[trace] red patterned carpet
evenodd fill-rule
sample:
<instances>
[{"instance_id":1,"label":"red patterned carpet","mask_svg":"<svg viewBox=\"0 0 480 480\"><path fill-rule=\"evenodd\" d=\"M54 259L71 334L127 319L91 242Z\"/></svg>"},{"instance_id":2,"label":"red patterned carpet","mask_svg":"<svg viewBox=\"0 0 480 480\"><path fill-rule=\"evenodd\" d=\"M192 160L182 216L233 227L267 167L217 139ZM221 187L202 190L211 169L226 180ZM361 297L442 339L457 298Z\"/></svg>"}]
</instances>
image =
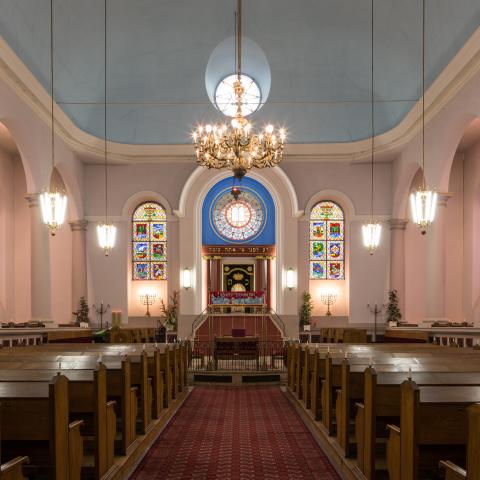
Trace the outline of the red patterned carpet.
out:
<instances>
[{"instance_id":1,"label":"red patterned carpet","mask_svg":"<svg viewBox=\"0 0 480 480\"><path fill-rule=\"evenodd\" d=\"M279 387L196 387L154 445L131 478L135 480L176 479L216 479L221 480L282 479L310 479L333 480L339 477Z\"/></svg>"}]
</instances>

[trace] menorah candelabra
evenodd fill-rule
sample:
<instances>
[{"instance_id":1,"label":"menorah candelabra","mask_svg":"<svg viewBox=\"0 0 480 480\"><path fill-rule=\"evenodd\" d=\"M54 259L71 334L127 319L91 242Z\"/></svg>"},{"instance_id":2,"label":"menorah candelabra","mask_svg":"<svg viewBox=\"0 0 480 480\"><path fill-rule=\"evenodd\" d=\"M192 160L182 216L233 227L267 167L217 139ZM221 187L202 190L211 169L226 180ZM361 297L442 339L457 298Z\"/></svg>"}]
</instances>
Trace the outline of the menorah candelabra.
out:
<instances>
[{"instance_id":1,"label":"menorah candelabra","mask_svg":"<svg viewBox=\"0 0 480 480\"><path fill-rule=\"evenodd\" d=\"M103 300L102 299L100 306L97 308L95 304L92 305L92 307L99 316L100 314L100 329L103 329L103 315L107 312L110 307L110 306L108 303L105 307Z\"/></svg>"},{"instance_id":2,"label":"menorah candelabra","mask_svg":"<svg viewBox=\"0 0 480 480\"><path fill-rule=\"evenodd\" d=\"M377 320L378 314L382 312L385 307L386 309L386 305L383 304L379 306L378 306L376 302L373 306L371 304L367 304L367 308L369 308L370 312L374 314L374 327L373 340L374 344L376 342L377 330Z\"/></svg>"},{"instance_id":3,"label":"menorah candelabra","mask_svg":"<svg viewBox=\"0 0 480 480\"><path fill-rule=\"evenodd\" d=\"M151 315L149 310L150 306L152 306L156 303L157 295L155 294L143 294L141 295L140 296L140 301L143 305L147 307L146 311L145 316L150 317Z\"/></svg>"},{"instance_id":4,"label":"menorah candelabra","mask_svg":"<svg viewBox=\"0 0 480 480\"><path fill-rule=\"evenodd\" d=\"M334 304L336 304L335 303L337 299L337 294L333 292L322 292L320 295L320 299L323 304L327 306L327 309L326 316L331 316L332 314L330 310L330 306Z\"/></svg>"}]
</instances>

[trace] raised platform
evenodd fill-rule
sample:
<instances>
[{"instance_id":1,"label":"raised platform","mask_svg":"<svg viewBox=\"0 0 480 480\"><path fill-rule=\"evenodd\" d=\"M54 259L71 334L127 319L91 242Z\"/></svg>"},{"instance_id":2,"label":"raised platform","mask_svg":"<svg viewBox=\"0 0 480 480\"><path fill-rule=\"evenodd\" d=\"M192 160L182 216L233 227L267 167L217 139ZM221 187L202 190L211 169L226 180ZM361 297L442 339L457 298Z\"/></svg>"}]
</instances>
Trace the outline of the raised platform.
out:
<instances>
[{"instance_id":1,"label":"raised platform","mask_svg":"<svg viewBox=\"0 0 480 480\"><path fill-rule=\"evenodd\" d=\"M208 341L214 337L222 337L232 335L232 330L241 329L245 331L245 336L256 337L262 340L271 341L278 341L282 339L280 330L276 326L268 314L262 315L258 314L238 313L230 314L210 314L203 324L198 328L195 338L198 341Z\"/></svg>"}]
</instances>

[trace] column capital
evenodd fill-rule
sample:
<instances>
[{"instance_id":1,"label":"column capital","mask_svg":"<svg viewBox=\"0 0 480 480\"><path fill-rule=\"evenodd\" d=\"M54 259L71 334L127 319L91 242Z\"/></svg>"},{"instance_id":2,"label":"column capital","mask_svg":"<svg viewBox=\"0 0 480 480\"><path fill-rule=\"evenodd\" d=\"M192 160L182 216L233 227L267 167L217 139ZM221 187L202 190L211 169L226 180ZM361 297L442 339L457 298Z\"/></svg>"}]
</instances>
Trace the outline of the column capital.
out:
<instances>
[{"instance_id":1,"label":"column capital","mask_svg":"<svg viewBox=\"0 0 480 480\"><path fill-rule=\"evenodd\" d=\"M30 208L34 208L39 206L39 201L40 193L29 193L25 195L24 194L24 198L27 200L29 207Z\"/></svg>"},{"instance_id":2,"label":"column capital","mask_svg":"<svg viewBox=\"0 0 480 480\"><path fill-rule=\"evenodd\" d=\"M451 198L453 194L448 192L438 192L437 195L438 196L437 201L437 205L442 207L446 207L449 199Z\"/></svg>"},{"instance_id":3,"label":"column capital","mask_svg":"<svg viewBox=\"0 0 480 480\"><path fill-rule=\"evenodd\" d=\"M71 231L86 231L87 229L88 221L84 219L78 219L76 220L70 221L68 222L70 226Z\"/></svg>"},{"instance_id":4,"label":"column capital","mask_svg":"<svg viewBox=\"0 0 480 480\"><path fill-rule=\"evenodd\" d=\"M405 219L396 218L392 218L388 220L390 225L390 230L405 230L409 220Z\"/></svg>"}]
</instances>

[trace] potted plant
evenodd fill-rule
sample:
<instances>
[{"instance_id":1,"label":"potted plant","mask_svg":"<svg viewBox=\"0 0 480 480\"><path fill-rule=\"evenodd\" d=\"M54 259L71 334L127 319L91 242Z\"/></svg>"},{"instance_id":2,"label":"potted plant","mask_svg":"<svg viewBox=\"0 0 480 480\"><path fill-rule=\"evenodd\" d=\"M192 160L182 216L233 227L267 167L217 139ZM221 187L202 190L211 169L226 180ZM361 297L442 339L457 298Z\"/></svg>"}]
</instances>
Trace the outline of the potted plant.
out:
<instances>
[{"instance_id":1,"label":"potted plant","mask_svg":"<svg viewBox=\"0 0 480 480\"><path fill-rule=\"evenodd\" d=\"M72 312L73 314L76 318L76 324L79 326L84 327L88 327L89 323L89 307L85 298L83 295L80 299L80 305L76 312Z\"/></svg>"},{"instance_id":2,"label":"potted plant","mask_svg":"<svg viewBox=\"0 0 480 480\"><path fill-rule=\"evenodd\" d=\"M397 290L393 289L388 292L387 318L388 326L390 327L397 326L402 317L402 315L398 303L399 302L398 298L398 294Z\"/></svg>"},{"instance_id":3,"label":"potted plant","mask_svg":"<svg viewBox=\"0 0 480 480\"><path fill-rule=\"evenodd\" d=\"M299 323L300 329L307 330L309 329L311 316L314 306L313 302L311 298L311 294L305 290L302 295L302 304L300 308Z\"/></svg>"},{"instance_id":4,"label":"potted plant","mask_svg":"<svg viewBox=\"0 0 480 480\"><path fill-rule=\"evenodd\" d=\"M176 330L177 326L178 315L179 297L179 292L174 290L167 305L163 300L161 300L161 309L163 316L163 322L168 330Z\"/></svg>"}]
</instances>

